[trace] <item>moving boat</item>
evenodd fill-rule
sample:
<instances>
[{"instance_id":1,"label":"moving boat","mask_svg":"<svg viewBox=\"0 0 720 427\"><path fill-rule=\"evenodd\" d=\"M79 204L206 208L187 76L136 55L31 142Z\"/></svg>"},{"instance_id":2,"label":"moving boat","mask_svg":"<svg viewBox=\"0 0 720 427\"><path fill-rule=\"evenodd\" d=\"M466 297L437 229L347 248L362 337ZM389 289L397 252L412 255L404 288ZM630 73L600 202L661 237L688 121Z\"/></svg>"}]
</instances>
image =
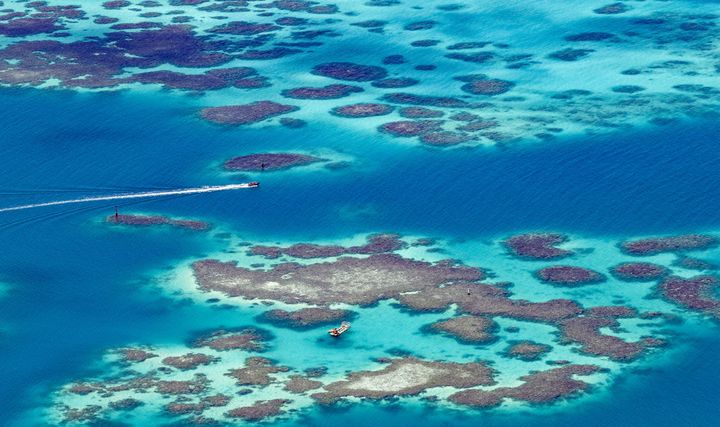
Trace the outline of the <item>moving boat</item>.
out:
<instances>
[{"instance_id":1,"label":"moving boat","mask_svg":"<svg viewBox=\"0 0 720 427\"><path fill-rule=\"evenodd\" d=\"M259 187L260 183L256 181L253 181L248 183L248 187L254 188L255 187Z\"/></svg>"},{"instance_id":2,"label":"moving boat","mask_svg":"<svg viewBox=\"0 0 720 427\"><path fill-rule=\"evenodd\" d=\"M329 335L333 336L334 337L338 337L348 330L349 330L351 326L349 322L342 322L340 327L334 328L328 330Z\"/></svg>"}]
</instances>

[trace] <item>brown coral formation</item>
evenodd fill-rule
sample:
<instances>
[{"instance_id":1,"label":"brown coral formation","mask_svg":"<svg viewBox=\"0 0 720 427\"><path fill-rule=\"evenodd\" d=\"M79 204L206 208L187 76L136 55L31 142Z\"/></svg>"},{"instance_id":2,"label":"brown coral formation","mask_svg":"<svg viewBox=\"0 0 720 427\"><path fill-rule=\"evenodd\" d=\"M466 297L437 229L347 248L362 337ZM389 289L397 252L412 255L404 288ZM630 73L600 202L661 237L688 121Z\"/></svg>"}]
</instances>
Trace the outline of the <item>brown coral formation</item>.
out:
<instances>
[{"instance_id":1,"label":"brown coral formation","mask_svg":"<svg viewBox=\"0 0 720 427\"><path fill-rule=\"evenodd\" d=\"M453 337L463 342L474 343L484 343L492 341L497 338L492 332L497 328L497 324L491 319L480 316L468 316L455 317L434 323L428 326L431 331L444 333Z\"/></svg>"},{"instance_id":2,"label":"brown coral formation","mask_svg":"<svg viewBox=\"0 0 720 427\"><path fill-rule=\"evenodd\" d=\"M391 359L386 367L380 370L353 372L346 379L326 385L324 391L311 395L317 400L323 402L332 402L345 397L357 397L375 399L380 399L398 396L417 395L431 388L449 386L459 388L467 388L482 385L491 385L495 383L492 370L485 364L480 362L466 363L458 363L434 361L427 361L411 357Z\"/></svg>"},{"instance_id":3,"label":"brown coral formation","mask_svg":"<svg viewBox=\"0 0 720 427\"><path fill-rule=\"evenodd\" d=\"M199 353L188 353L180 356L172 356L164 358L161 362L165 365L171 366L181 370L191 370L203 365L208 365L217 361L219 358Z\"/></svg>"},{"instance_id":4,"label":"brown coral formation","mask_svg":"<svg viewBox=\"0 0 720 427\"><path fill-rule=\"evenodd\" d=\"M675 276L668 277L659 285L659 289L664 298L676 304L688 309L712 315L717 318L720 318L720 299L714 295L719 283L717 277L709 275L703 275L690 278L683 278Z\"/></svg>"},{"instance_id":5,"label":"brown coral formation","mask_svg":"<svg viewBox=\"0 0 720 427\"><path fill-rule=\"evenodd\" d=\"M313 380L305 376L299 375L291 375L288 380L285 384L284 389L292 393L299 394L322 387L323 383L319 381Z\"/></svg>"},{"instance_id":6,"label":"brown coral formation","mask_svg":"<svg viewBox=\"0 0 720 427\"><path fill-rule=\"evenodd\" d=\"M269 322L276 326L296 329L311 328L323 325L335 323L352 318L356 313L348 310L336 309L332 309L324 307L310 307L292 311L288 311L280 309L270 310L262 314L259 318L260 321Z\"/></svg>"},{"instance_id":7,"label":"brown coral formation","mask_svg":"<svg viewBox=\"0 0 720 427\"><path fill-rule=\"evenodd\" d=\"M163 225L199 231L205 231L211 228L210 224L202 221L172 218L163 216L155 215L124 214L122 215L110 215L104 220L108 223L121 225L142 227Z\"/></svg>"},{"instance_id":8,"label":"brown coral formation","mask_svg":"<svg viewBox=\"0 0 720 427\"><path fill-rule=\"evenodd\" d=\"M137 348L126 348L116 351L120 356L121 361L127 363L137 363L142 362L150 358L158 357L158 355L143 349Z\"/></svg>"},{"instance_id":9,"label":"brown coral formation","mask_svg":"<svg viewBox=\"0 0 720 427\"><path fill-rule=\"evenodd\" d=\"M649 281L658 279L664 276L668 273L668 269L659 265L651 263L638 262L636 263L624 263L616 266L611 269L611 273L616 277L622 280L629 281Z\"/></svg>"},{"instance_id":10,"label":"brown coral formation","mask_svg":"<svg viewBox=\"0 0 720 427\"><path fill-rule=\"evenodd\" d=\"M585 391L590 387L588 383L572 378L576 375L589 375L599 371L599 367L592 365L568 365L530 374L520 378L524 382L520 385L515 387L502 387L490 390L466 390L460 391L450 396L449 400L456 404L477 407L491 407L500 405L505 399L509 399L537 404L548 403L571 397Z\"/></svg>"},{"instance_id":11,"label":"brown coral formation","mask_svg":"<svg viewBox=\"0 0 720 427\"><path fill-rule=\"evenodd\" d=\"M457 281L479 281L484 275L481 269L457 265L450 261L432 263L412 260L393 254L378 254L363 258L342 257L335 261L303 265L288 263L276 265L267 271L240 267L236 263L213 260L198 261L192 265L198 285L202 290L222 292L229 296L250 299L266 299L282 301L289 303L306 303L316 305L326 305L340 302L359 305L368 305L383 299L397 298L404 292L433 287Z\"/></svg>"},{"instance_id":12,"label":"brown coral formation","mask_svg":"<svg viewBox=\"0 0 720 427\"><path fill-rule=\"evenodd\" d=\"M251 357L245 360L245 367L230 370L226 375L237 380L236 384L245 386L254 385L264 386L269 384L274 381L270 374L282 372L287 372L289 368L282 366L277 366L273 360L261 357Z\"/></svg>"},{"instance_id":13,"label":"brown coral formation","mask_svg":"<svg viewBox=\"0 0 720 427\"><path fill-rule=\"evenodd\" d=\"M505 350L505 354L510 357L516 358L528 361L538 360L552 349L550 346L529 341L520 341L512 344Z\"/></svg>"},{"instance_id":14,"label":"brown coral formation","mask_svg":"<svg viewBox=\"0 0 720 427\"><path fill-rule=\"evenodd\" d=\"M169 413L174 415L195 414L202 414L207 409L213 407L225 407L231 400L230 396L219 394L208 396L202 398L196 402L192 402L185 399L180 399L165 405L164 410Z\"/></svg>"},{"instance_id":15,"label":"brown coral formation","mask_svg":"<svg viewBox=\"0 0 720 427\"><path fill-rule=\"evenodd\" d=\"M238 330L222 330L214 331L195 340L193 344L194 347L208 347L218 351L240 350L253 351L264 351L268 338L268 333L257 328L246 328Z\"/></svg>"},{"instance_id":16,"label":"brown coral formation","mask_svg":"<svg viewBox=\"0 0 720 427\"><path fill-rule=\"evenodd\" d=\"M560 286L575 286L598 283L605 281L605 276L592 270L586 268L574 266L551 266L539 270L535 273L538 278L545 282Z\"/></svg>"},{"instance_id":17,"label":"brown coral formation","mask_svg":"<svg viewBox=\"0 0 720 427\"><path fill-rule=\"evenodd\" d=\"M300 243L285 247L256 245L251 247L248 252L248 254L262 256L268 259L276 259L283 255L304 259L335 257L348 254L374 254L391 252L405 248L407 244L401 240L399 235L395 234L376 234L368 236L366 244L362 245L346 247L338 245L323 245L308 243Z\"/></svg>"},{"instance_id":18,"label":"brown coral formation","mask_svg":"<svg viewBox=\"0 0 720 427\"><path fill-rule=\"evenodd\" d=\"M664 345L664 341L656 338L645 338L635 342L629 342L615 336L603 334L600 329L608 328L617 332L619 325L617 318L624 317L633 317L637 315L635 310L625 307L596 307L586 311L584 316L567 319L559 323L562 342L580 343L580 352L597 356L605 356L616 361L626 362L634 360L642 356L650 348Z\"/></svg>"},{"instance_id":19,"label":"brown coral formation","mask_svg":"<svg viewBox=\"0 0 720 427\"><path fill-rule=\"evenodd\" d=\"M258 421L285 413L282 409L284 405L291 403L291 401L286 399L272 399L274 400L259 401L250 406L236 408L229 411L225 414L231 418L240 418L247 421Z\"/></svg>"},{"instance_id":20,"label":"brown coral formation","mask_svg":"<svg viewBox=\"0 0 720 427\"><path fill-rule=\"evenodd\" d=\"M564 299L555 299L540 303L511 299L508 291L492 285L474 283L470 284L453 284L440 287L428 288L412 293L401 294L399 300L400 304L410 309L420 311L444 311L452 304L456 304L460 312L480 316L500 316L525 320L553 323L576 316L582 312L582 308L575 301Z\"/></svg>"},{"instance_id":21,"label":"brown coral formation","mask_svg":"<svg viewBox=\"0 0 720 427\"><path fill-rule=\"evenodd\" d=\"M666 252L680 252L694 250L701 250L710 248L715 246L719 243L716 237L699 234L690 234L684 235L668 237L659 237L628 241L621 243L621 247L623 251L631 255L644 256L653 255Z\"/></svg>"},{"instance_id":22,"label":"brown coral formation","mask_svg":"<svg viewBox=\"0 0 720 427\"><path fill-rule=\"evenodd\" d=\"M259 101L248 104L205 108L200 112L203 119L219 124L234 125L246 125L260 122L273 117L296 111L300 108L290 105L285 105L269 101Z\"/></svg>"},{"instance_id":23,"label":"brown coral formation","mask_svg":"<svg viewBox=\"0 0 720 427\"><path fill-rule=\"evenodd\" d=\"M531 233L512 236L503 243L513 255L523 258L544 260L549 259L556 259L566 257L573 254L571 251L558 248L556 246L568 240L567 236L557 233Z\"/></svg>"},{"instance_id":24,"label":"brown coral formation","mask_svg":"<svg viewBox=\"0 0 720 427\"><path fill-rule=\"evenodd\" d=\"M196 373L191 380L161 380L157 378L155 374L151 374L136 376L125 379L102 381L97 381L90 383L77 383L68 388L68 392L76 394L84 395L92 393L97 393L104 396L112 396L114 393L132 390L137 393L143 393L153 390L158 393L162 394L175 395L198 394L206 391L209 381L204 374Z\"/></svg>"},{"instance_id":25,"label":"brown coral formation","mask_svg":"<svg viewBox=\"0 0 720 427\"><path fill-rule=\"evenodd\" d=\"M308 155L295 153L256 153L232 158L226 161L223 165L225 169L233 171L244 171L251 172L284 170L296 167L308 165L324 161L324 159Z\"/></svg>"}]
</instances>

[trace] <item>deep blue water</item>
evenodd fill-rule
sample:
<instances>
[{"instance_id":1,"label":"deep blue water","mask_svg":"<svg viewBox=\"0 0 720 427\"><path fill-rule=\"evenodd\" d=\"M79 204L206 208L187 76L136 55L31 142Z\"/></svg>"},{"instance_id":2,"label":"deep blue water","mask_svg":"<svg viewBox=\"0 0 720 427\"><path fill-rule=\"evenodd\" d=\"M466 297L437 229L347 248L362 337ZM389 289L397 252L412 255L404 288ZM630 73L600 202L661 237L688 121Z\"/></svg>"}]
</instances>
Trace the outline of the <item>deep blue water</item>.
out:
<instances>
[{"instance_id":1,"label":"deep blue water","mask_svg":"<svg viewBox=\"0 0 720 427\"><path fill-rule=\"evenodd\" d=\"M698 122L597 136L581 136L535 145L512 145L501 149L439 150L408 147L376 134L349 135L314 124L304 129L231 130L197 121L193 106L168 95L83 94L54 91L0 89L1 122L0 169L3 173L0 191L43 189L38 196L1 195L1 206L137 188L184 187L244 180L221 175L217 164L226 157L254 152L260 143L264 151L329 147L357 159L352 168L335 172L267 174L259 191L245 191L158 200L122 208L219 220L243 236L283 239L346 236L361 232L387 230L459 238L488 238L531 229L552 229L594 236L623 236L716 229L720 221L720 158L717 147L720 123ZM5 369L0 390L0 412L6 420L14 419L47 391L83 374L105 349L131 342L171 342L185 339L187 331L212 325L212 309L179 304L148 291L146 272L214 249L206 237L187 232L162 231L143 233L108 230L96 221L113 210L108 202L99 205L6 213L0 217L0 280L10 283L9 293L0 300L0 362ZM488 424L603 425L677 424L700 425L720 413L715 404L720 374L716 361L720 341L710 339L697 346L697 352L669 368L617 385L615 398L551 418L513 420L483 415ZM451 425L454 421L471 422L471 418L359 408L322 419L322 425L368 425L368 416L382 425Z\"/></svg>"}]
</instances>

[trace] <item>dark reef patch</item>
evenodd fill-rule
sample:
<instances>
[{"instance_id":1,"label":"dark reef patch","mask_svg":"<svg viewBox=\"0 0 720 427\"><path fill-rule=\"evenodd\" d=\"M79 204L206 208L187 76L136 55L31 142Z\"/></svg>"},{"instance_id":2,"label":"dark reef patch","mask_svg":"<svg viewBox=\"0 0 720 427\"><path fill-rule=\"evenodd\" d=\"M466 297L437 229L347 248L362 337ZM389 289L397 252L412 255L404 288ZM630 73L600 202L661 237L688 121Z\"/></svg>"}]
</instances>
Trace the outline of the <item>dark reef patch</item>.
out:
<instances>
[{"instance_id":1,"label":"dark reef patch","mask_svg":"<svg viewBox=\"0 0 720 427\"><path fill-rule=\"evenodd\" d=\"M671 276L665 279L659 286L660 293L669 301L687 309L700 312L714 316L716 318L720 318L720 300L717 296L718 281L717 277L710 275L703 275L690 278L683 278L675 276Z\"/></svg>"},{"instance_id":2,"label":"dark reef patch","mask_svg":"<svg viewBox=\"0 0 720 427\"><path fill-rule=\"evenodd\" d=\"M381 116L389 114L394 111L394 107L386 104L372 103L361 103L359 104L354 104L336 107L330 112L334 115L347 118L359 118Z\"/></svg>"},{"instance_id":3,"label":"dark reef patch","mask_svg":"<svg viewBox=\"0 0 720 427\"><path fill-rule=\"evenodd\" d=\"M413 41L410 46L417 47L431 47L436 45L440 43L441 41L439 40L430 39L426 39L422 40Z\"/></svg>"},{"instance_id":4,"label":"dark reef patch","mask_svg":"<svg viewBox=\"0 0 720 427\"><path fill-rule=\"evenodd\" d=\"M611 15L614 14L621 14L627 12L631 8L624 3L620 2L609 4L599 8L593 10L594 13L599 14Z\"/></svg>"},{"instance_id":5,"label":"dark reef patch","mask_svg":"<svg viewBox=\"0 0 720 427\"><path fill-rule=\"evenodd\" d=\"M515 85L515 83L505 80L488 78L484 75L469 75L457 77L455 79L466 83L460 88L465 92L475 95L483 95L492 96L505 93L512 89Z\"/></svg>"},{"instance_id":6,"label":"dark reef patch","mask_svg":"<svg viewBox=\"0 0 720 427\"><path fill-rule=\"evenodd\" d=\"M399 77L395 78L388 78L372 81L372 86L379 88L401 88L413 86L419 83L419 81L415 79L411 78L404 78Z\"/></svg>"},{"instance_id":7,"label":"dark reef patch","mask_svg":"<svg viewBox=\"0 0 720 427\"><path fill-rule=\"evenodd\" d=\"M428 287L413 293L406 293L399 295L399 304L413 311L428 312L434 312L447 310L451 304L456 304L460 313L491 317L499 316L523 320L553 323L566 319L574 317L583 312L582 308L574 301L566 299L555 299L540 303L510 298L510 293L506 290L496 286L478 283L465 283L456 279L455 283L445 285L441 287Z\"/></svg>"},{"instance_id":8,"label":"dark reef patch","mask_svg":"<svg viewBox=\"0 0 720 427\"><path fill-rule=\"evenodd\" d=\"M450 396L449 400L456 404L483 408L499 406L505 399L509 399L537 404L544 403L551 403L561 399L572 397L585 391L590 388L590 384L573 378L578 375L589 375L599 371L600 367L592 365L567 365L561 367L529 374L520 378L524 382L520 385L513 387L501 387L490 390L466 390L458 392Z\"/></svg>"},{"instance_id":9,"label":"dark reef patch","mask_svg":"<svg viewBox=\"0 0 720 427\"><path fill-rule=\"evenodd\" d=\"M567 319L559 323L561 340L565 343L576 343L580 345L580 352L596 356L604 356L616 361L625 362L636 360L644 354L651 348L664 346L666 341L650 337L645 337L635 342L628 342L616 336L603 334L600 329L609 328L617 333L619 329L618 317L634 317L637 313L632 309L625 307L619 306L617 307L596 307L587 311L584 316Z\"/></svg>"},{"instance_id":10,"label":"dark reef patch","mask_svg":"<svg viewBox=\"0 0 720 427\"><path fill-rule=\"evenodd\" d=\"M534 275L544 282L550 283L554 285L565 286L576 286L599 283L606 280L605 276L595 271L586 268L574 266L551 266L538 270Z\"/></svg>"},{"instance_id":11,"label":"dark reef patch","mask_svg":"<svg viewBox=\"0 0 720 427\"><path fill-rule=\"evenodd\" d=\"M221 34L240 35L248 36L249 35L254 35L263 33L276 31L282 28L274 24L264 23L256 23L241 21L232 21L213 28L206 30L211 33Z\"/></svg>"},{"instance_id":12,"label":"dark reef patch","mask_svg":"<svg viewBox=\"0 0 720 427\"><path fill-rule=\"evenodd\" d=\"M377 80L387 77L387 72L384 68L377 66L364 65L347 62L331 62L317 65L312 70L312 74L323 76L339 80L361 82Z\"/></svg>"},{"instance_id":13,"label":"dark reef patch","mask_svg":"<svg viewBox=\"0 0 720 427\"><path fill-rule=\"evenodd\" d=\"M273 171L290 169L294 167L305 166L315 163L325 161L324 159L304 154L290 153L260 153L256 154L252 154L236 157L229 160L224 163L224 168L228 170L239 171L251 171L255 172L262 171Z\"/></svg>"},{"instance_id":14,"label":"dark reef patch","mask_svg":"<svg viewBox=\"0 0 720 427\"><path fill-rule=\"evenodd\" d=\"M474 106L466 101L452 97L443 97L420 95L399 92L383 95L381 99L388 102L399 104L419 105L428 107L449 108L473 108Z\"/></svg>"},{"instance_id":15,"label":"dark reef patch","mask_svg":"<svg viewBox=\"0 0 720 427\"><path fill-rule=\"evenodd\" d=\"M479 64L487 62L493 59L495 55L490 52L475 52L471 53L450 53L445 55L447 58L460 61Z\"/></svg>"},{"instance_id":16,"label":"dark reef patch","mask_svg":"<svg viewBox=\"0 0 720 427\"><path fill-rule=\"evenodd\" d=\"M201 221L195 220L179 219L156 215L126 214L120 215L111 215L105 218L106 223L130 226L144 227L165 225L174 227L200 231L206 231L211 228L211 224Z\"/></svg>"},{"instance_id":17,"label":"dark reef patch","mask_svg":"<svg viewBox=\"0 0 720 427\"><path fill-rule=\"evenodd\" d=\"M219 351L241 350L258 352L265 350L268 342L271 338L271 334L268 331L257 328L249 327L247 328L223 329L217 330L202 334L191 342L191 348L208 347L214 350Z\"/></svg>"},{"instance_id":18,"label":"dark reef patch","mask_svg":"<svg viewBox=\"0 0 720 427\"><path fill-rule=\"evenodd\" d=\"M521 258L528 259L546 260L564 258L574 254L571 251L555 247L568 241L568 236L557 233L530 233L512 236L503 242L511 254Z\"/></svg>"},{"instance_id":19,"label":"dark reef patch","mask_svg":"<svg viewBox=\"0 0 720 427\"><path fill-rule=\"evenodd\" d=\"M567 36L564 39L567 41L575 42L590 41L602 41L614 38L615 37L612 33L598 32L587 32L583 33L580 33Z\"/></svg>"},{"instance_id":20,"label":"dark reef patch","mask_svg":"<svg viewBox=\"0 0 720 427\"><path fill-rule=\"evenodd\" d=\"M539 359L550 351L551 347L547 345L538 343L531 341L520 341L518 342L511 342L511 345L505 350L504 354L508 357L515 358L527 361L533 361Z\"/></svg>"},{"instance_id":21,"label":"dark reef patch","mask_svg":"<svg viewBox=\"0 0 720 427\"><path fill-rule=\"evenodd\" d=\"M260 401L256 402L252 405L244 407L238 407L227 412L226 415L231 418L239 418L247 421L256 422L279 415L284 413L283 407L292 401L285 399L271 399L273 400Z\"/></svg>"},{"instance_id":22,"label":"dark reef patch","mask_svg":"<svg viewBox=\"0 0 720 427\"><path fill-rule=\"evenodd\" d=\"M262 256L268 259L276 259L283 255L304 259L335 257L343 255L360 254L366 255L393 252L407 247L407 244L401 240L399 235L393 234L375 234L368 236L366 244L362 245L345 247L338 245L323 245L308 243L300 243L292 245L288 247L268 246L257 245L250 247L247 254L252 255Z\"/></svg>"},{"instance_id":23,"label":"dark reef patch","mask_svg":"<svg viewBox=\"0 0 720 427\"><path fill-rule=\"evenodd\" d=\"M395 55L390 55L383 58L382 63L386 65L395 65L402 64L406 62L406 60L404 56L399 54L393 54Z\"/></svg>"},{"instance_id":24,"label":"dark reef patch","mask_svg":"<svg viewBox=\"0 0 720 427\"><path fill-rule=\"evenodd\" d=\"M405 107L398 110L401 117L414 119L417 118L436 118L441 117L445 114L443 111L435 110L430 109L422 107Z\"/></svg>"},{"instance_id":25,"label":"dark reef patch","mask_svg":"<svg viewBox=\"0 0 720 427\"><path fill-rule=\"evenodd\" d=\"M420 140L423 144L440 147L447 146L451 146L460 144L475 140L478 138L464 132L444 131L438 131L436 132L429 132L420 136Z\"/></svg>"},{"instance_id":26,"label":"dark reef patch","mask_svg":"<svg viewBox=\"0 0 720 427\"><path fill-rule=\"evenodd\" d=\"M351 320L357 316L357 313L348 310L325 308L327 307L311 307L292 311L288 311L280 309L269 310L257 317L258 321L269 323L277 327L296 329L310 329L325 325L335 324L344 321Z\"/></svg>"},{"instance_id":27,"label":"dark reef patch","mask_svg":"<svg viewBox=\"0 0 720 427\"><path fill-rule=\"evenodd\" d=\"M475 49L482 48L491 43L489 42L460 42L451 45L447 47L447 50L458 50Z\"/></svg>"},{"instance_id":28,"label":"dark reef patch","mask_svg":"<svg viewBox=\"0 0 720 427\"><path fill-rule=\"evenodd\" d=\"M216 362L220 359L205 354L197 353L188 353L180 356L169 356L162 359L162 364L170 366L182 370L193 370L200 366L208 365Z\"/></svg>"},{"instance_id":29,"label":"dark reef patch","mask_svg":"<svg viewBox=\"0 0 720 427\"><path fill-rule=\"evenodd\" d=\"M576 49L568 48L566 49L560 50L552 53L548 55L549 58L568 62L572 62L577 61L587 56L591 53L595 51L594 49Z\"/></svg>"},{"instance_id":30,"label":"dark reef patch","mask_svg":"<svg viewBox=\"0 0 720 427\"><path fill-rule=\"evenodd\" d=\"M442 333L453 337L461 342L470 343L487 343L498 339L494 334L498 327L496 323L491 319L486 317L465 315L435 322L427 327L426 330L437 333Z\"/></svg>"},{"instance_id":31,"label":"dark reef patch","mask_svg":"<svg viewBox=\"0 0 720 427\"><path fill-rule=\"evenodd\" d=\"M334 261L302 265L294 263L278 264L267 270L251 269L237 266L235 262L223 262L216 260L204 260L193 263L192 267L199 289L207 291L219 291L230 297L241 297L245 299L261 299L297 303L302 302L315 305L325 305L343 302L358 305L370 305L380 300L399 297L402 292L435 286L455 281L478 281L485 275L481 269L457 265L449 261L433 263L412 260L393 254L375 254L365 258L342 257Z\"/></svg>"},{"instance_id":32,"label":"dark reef patch","mask_svg":"<svg viewBox=\"0 0 720 427\"><path fill-rule=\"evenodd\" d=\"M413 137L440 130L443 123L443 120L412 120L408 121L398 121L386 123L379 127L379 131L398 137Z\"/></svg>"},{"instance_id":33,"label":"dark reef patch","mask_svg":"<svg viewBox=\"0 0 720 427\"><path fill-rule=\"evenodd\" d=\"M328 99L336 99L346 97L354 93L363 92L362 88L356 86L341 84L334 84L316 88L310 87L302 87L283 90L281 93L283 97L298 99L317 99L321 100Z\"/></svg>"},{"instance_id":34,"label":"dark reef patch","mask_svg":"<svg viewBox=\"0 0 720 427\"><path fill-rule=\"evenodd\" d=\"M623 263L611 268L611 273L616 277L622 280L629 281L651 281L659 279L668 274L669 270L665 267L656 264L641 262L633 262L629 263Z\"/></svg>"},{"instance_id":35,"label":"dark reef patch","mask_svg":"<svg viewBox=\"0 0 720 427\"><path fill-rule=\"evenodd\" d=\"M426 20L424 21L418 21L406 24L403 28L407 31L415 31L433 29L437 22L430 20Z\"/></svg>"},{"instance_id":36,"label":"dark reef patch","mask_svg":"<svg viewBox=\"0 0 720 427\"><path fill-rule=\"evenodd\" d=\"M679 252L708 249L717 246L718 242L717 238L708 235L696 234L683 235L668 237L658 237L627 241L621 243L620 246L624 253L639 256L648 256L668 252Z\"/></svg>"},{"instance_id":37,"label":"dark reef patch","mask_svg":"<svg viewBox=\"0 0 720 427\"><path fill-rule=\"evenodd\" d=\"M232 125L244 125L256 123L280 115L300 110L295 106L281 104L270 101L258 101L249 104L206 108L201 111L201 116L205 119L214 123Z\"/></svg>"},{"instance_id":38,"label":"dark reef patch","mask_svg":"<svg viewBox=\"0 0 720 427\"><path fill-rule=\"evenodd\" d=\"M640 92L646 90L643 87L635 85L622 85L620 86L615 86L611 88L612 91L618 93L625 93L630 94Z\"/></svg>"},{"instance_id":39,"label":"dark reef patch","mask_svg":"<svg viewBox=\"0 0 720 427\"><path fill-rule=\"evenodd\" d=\"M271 374L290 371L288 367L282 366L278 366L273 360L262 357L250 357L245 360L245 366L241 368L230 369L225 375L236 380L236 385L243 386L266 386L275 381Z\"/></svg>"}]
</instances>

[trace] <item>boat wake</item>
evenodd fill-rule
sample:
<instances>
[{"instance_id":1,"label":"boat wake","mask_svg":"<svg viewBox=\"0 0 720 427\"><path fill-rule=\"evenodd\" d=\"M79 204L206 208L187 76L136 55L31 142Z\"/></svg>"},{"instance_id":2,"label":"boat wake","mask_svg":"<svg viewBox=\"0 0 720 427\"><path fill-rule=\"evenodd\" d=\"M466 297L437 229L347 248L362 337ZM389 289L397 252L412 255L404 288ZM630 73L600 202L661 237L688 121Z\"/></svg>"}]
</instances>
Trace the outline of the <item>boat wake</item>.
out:
<instances>
[{"instance_id":1,"label":"boat wake","mask_svg":"<svg viewBox=\"0 0 720 427\"><path fill-rule=\"evenodd\" d=\"M185 195L235 190L249 188L254 188L260 185L255 182L250 183L234 184L178 189L138 192L99 196L92 196L63 200L22 205L0 208L0 213L5 212L22 210L53 206L94 202L133 199L151 198L156 197Z\"/></svg>"}]
</instances>

